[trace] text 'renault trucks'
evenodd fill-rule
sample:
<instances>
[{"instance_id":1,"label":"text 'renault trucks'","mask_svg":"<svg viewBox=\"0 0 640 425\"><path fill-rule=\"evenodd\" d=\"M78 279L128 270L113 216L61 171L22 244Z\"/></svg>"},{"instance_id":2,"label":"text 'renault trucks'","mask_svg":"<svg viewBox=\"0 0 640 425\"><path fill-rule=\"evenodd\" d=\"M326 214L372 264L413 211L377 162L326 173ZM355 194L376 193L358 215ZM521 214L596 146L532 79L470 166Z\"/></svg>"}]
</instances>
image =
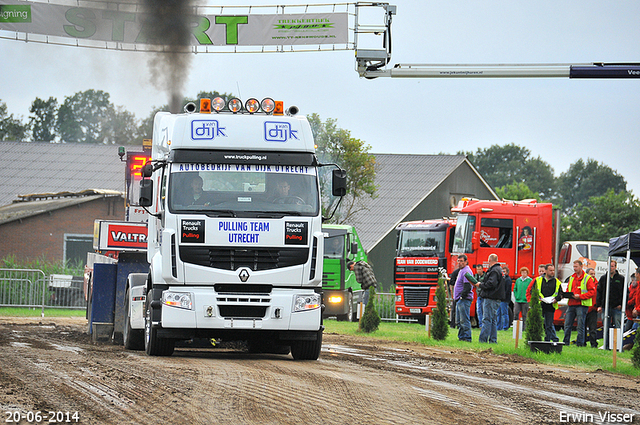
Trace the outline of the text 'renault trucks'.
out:
<instances>
[{"instance_id":1,"label":"text 'renault trucks'","mask_svg":"<svg viewBox=\"0 0 640 425\"><path fill-rule=\"evenodd\" d=\"M334 316L340 321L352 321L356 319L357 304L360 300L361 289L360 285L356 280L354 272L347 269L348 261L367 261L367 256L358 237L355 227L350 225L332 225L326 224L321 227L327 236L325 239L322 286L325 309L323 313L324 318Z\"/></svg>"},{"instance_id":2,"label":"text 'renault trucks'","mask_svg":"<svg viewBox=\"0 0 640 425\"><path fill-rule=\"evenodd\" d=\"M450 274L455 268L455 264L451 260L451 251L456 223L456 219L436 219L401 223L397 227L397 247L394 270L394 282L396 290L396 297L395 306L397 315L404 318L415 318L423 323L425 314L430 314L436 303L435 295L438 283L439 272L444 271Z\"/></svg>"},{"instance_id":3,"label":"text 'renault trucks'","mask_svg":"<svg viewBox=\"0 0 640 425\"><path fill-rule=\"evenodd\" d=\"M537 277L537 266L541 264L555 263L559 225L558 211L554 211L551 203L539 203L535 200L508 201L468 200L464 199L451 211L458 214L452 251L452 261L460 254L466 254L470 265L483 264L486 271L488 267L488 256L493 253L497 254L500 263L509 267L512 279L518 276L521 267L528 267L531 277Z\"/></svg>"},{"instance_id":4,"label":"text 'renault trucks'","mask_svg":"<svg viewBox=\"0 0 640 425\"><path fill-rule=\"evenodd\" d=\"M324 243L318 171L322 165L318 161L309 123L304 116L297 116L295 106L283 113L282 103L270 99L241 101L217 99L201 99L199 113L194 104L187 104L184 114L157 113L154 121L151 162L144 167L140 191L140 204L149 211L147 249L148 273L130 275L126 285L127 304L123 335L125 347L144 348L149 355L171 355L176 341L194 338L220 338L224 340L247 340L251 351L290 352L295 359L317 359L321 350L322 332L321 291ZM343 196L346 189L344 170L333 169L333 196Z\"/></svg>"}]
</instances>

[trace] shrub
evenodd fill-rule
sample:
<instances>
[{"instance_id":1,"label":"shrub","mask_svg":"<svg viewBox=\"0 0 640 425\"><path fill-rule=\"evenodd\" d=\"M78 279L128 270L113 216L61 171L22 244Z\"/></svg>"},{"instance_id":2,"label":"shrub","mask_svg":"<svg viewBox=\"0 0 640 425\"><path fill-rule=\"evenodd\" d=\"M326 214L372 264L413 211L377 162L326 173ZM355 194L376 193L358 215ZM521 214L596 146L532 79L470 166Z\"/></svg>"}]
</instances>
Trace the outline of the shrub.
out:
<instances>
[{"instance_id":1,"label":"shrub","mask_svg":"<svg viewBox=\"0 0 640 425\"><path fill-rule=\"evenodd\" d=\"M532 287L531 295L531 299L529 303L529 310L527 315L525 335L525 342L534 341L542 341L544 338L544 330L542 309L540 303L540 295L536 284L534 283Z\"/></svg>"},{"instance_id":2,"label":"shrub","mask_svg":"<svg viewBox=\"0 0 640 425\"><path fill-rule=\"evenodd\" d=\"M636 368L640 368L640 329L638 329L637 331L636 329L634 348L633 346L633 351L631 361L632 359L632 363Z\"/></svg>"},{"instance_id":3,"label":"shrub","mask_svg":"<svg viewBox=\"0 0 640 425\"><path fill-rule=\"evenodd\" d=\"M375 331L378 329L380 322L380 317L375 307L374 301L375 299L375 288L370 288L370 296L364 312L360 322L360 329L366 333L370 333Z\"/></svg>"},{"instance_id":4,"label":"shrub","mask_svg":"<svg viewBox=\"0 0 640 425\"><path fill-rule=\"evenodd\" d=\"M436 307L433 311L433 320L432 335L435 340L446 340L449 330L449 323L446 305L446 296L444 278L440 277L438 280L438 287L436 291Z\"/></svg>"}]
</instances>

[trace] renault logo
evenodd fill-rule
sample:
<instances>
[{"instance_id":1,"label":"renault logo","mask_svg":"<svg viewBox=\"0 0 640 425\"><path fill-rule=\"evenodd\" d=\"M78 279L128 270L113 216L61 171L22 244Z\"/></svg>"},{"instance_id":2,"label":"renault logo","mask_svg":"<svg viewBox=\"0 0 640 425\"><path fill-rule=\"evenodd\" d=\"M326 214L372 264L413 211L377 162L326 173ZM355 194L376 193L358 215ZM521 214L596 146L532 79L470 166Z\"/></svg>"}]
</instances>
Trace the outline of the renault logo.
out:
<instances>
[{"instance_id":1,"label":"renault logo","mask_svg":"<svg viewBox=\"0 0 640 425\"><path fill-rule=\"evenodd\" d=\"M250 276L249 271L245 268L243 268L240 272L238 276L243 283L247 281Z\"/></svg>"}]
</instances>

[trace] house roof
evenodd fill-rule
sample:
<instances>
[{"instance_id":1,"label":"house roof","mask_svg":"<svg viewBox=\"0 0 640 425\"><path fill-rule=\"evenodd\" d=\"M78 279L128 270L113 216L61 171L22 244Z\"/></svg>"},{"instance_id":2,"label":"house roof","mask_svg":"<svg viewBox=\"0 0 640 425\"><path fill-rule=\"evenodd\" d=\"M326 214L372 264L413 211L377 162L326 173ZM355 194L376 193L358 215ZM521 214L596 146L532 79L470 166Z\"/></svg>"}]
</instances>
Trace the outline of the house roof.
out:
<instances>
[{"instance_id":1,"label":"house roof","mask_svg":"<svg viewBox=\"0 0 640 425\"><path fill-rule=\"evenodd\" d=\"M375 199L367 198L363 205L365 209L357 213L350 222L358 229L358 233L365 250L369 251L386 235L391 231L434 190L459 167L465 163L477 174L476 170L466 158L462 155L371 154L376 158L376 180L377 191ZM482 180L491 192L493 191L478 173L478 178Z\"/></svg>"},{"instance_id":2,"label":"house roof","mask_svg":"<svg viewBox=\"0 0 640 425\"><path fill-rule=\"evenodd\" d=\"M111 190L124 192L124 177L125 162L121 162L118 156L118 147L113 145L44 143L40 142L0 142L0 206L9 204L18 199L19 195L38 193L78 192L90 188Z\"/></svg>"},{"instance_id":3,"label":"house roof","mask_svg":"<svg viewBox=\"0 0 640 425\"><path fill-rule=\"evenodd\" d=\"M100 190L87 190L77 193L64 192L57 194L50 193L29 195L29 198L20 202L15 202L11 204L0 206L0 225L14 221L19 220L52 211L88 202L105 197L119 196L123 197L123 192Z\"/></svg>"}]
</instances>

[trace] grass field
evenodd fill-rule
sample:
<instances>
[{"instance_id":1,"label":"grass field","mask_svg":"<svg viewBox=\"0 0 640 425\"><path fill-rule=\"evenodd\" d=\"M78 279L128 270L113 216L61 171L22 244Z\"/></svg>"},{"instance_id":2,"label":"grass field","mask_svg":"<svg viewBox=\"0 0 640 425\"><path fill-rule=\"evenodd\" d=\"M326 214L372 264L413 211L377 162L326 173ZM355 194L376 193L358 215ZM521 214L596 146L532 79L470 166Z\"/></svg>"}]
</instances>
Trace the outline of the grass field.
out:
<instances>
[{"instance_id":1,"label":"grass field","mask_svg":"<svg viewBox=\"0 0 640 425\"><path fill-rule=\"evenodd\" d=\"M588 347L564 346L561 354L532 353L523 340L519 340L519 346L516 350L512 329L505 331L498 331L498 344L478 343L480 330L472 329L472 343L458 341L457 334L457 329L450 329L448 336L445 341L438 341L428 338L424 326L413 323L399 323L381 322L378 330L369 334L363 332L358 329L358 323L340 322L333 320L324 320L325 332L361 336L374 339L414 342L428 346L476 351L482 351L490 349L496 354L518 355L536 360L542 363L578 367L594 371L599 369L632 376L640 376L640 369L634 368L631 362L631 351L617 353L617 367L613 369L612 352ZM559 331L558 336L562 342L563 336L563 331ZM575 337L575 331L571 336Z\"/></svg>"},{"instance_id":2,"label":"grass field","mask_svg":"<svg viewBox=\"0 0 640 425\"><path fill-rule=\"evenodd\" d=\"M40 317L42 312L41 308L2 307L1 307L0 308L0 316L17 317ZM85 317L86 313L84 309L77 310L71 309L67 309L45 308L44 313L44 317Z\"/></svg>"}]
</instances>

